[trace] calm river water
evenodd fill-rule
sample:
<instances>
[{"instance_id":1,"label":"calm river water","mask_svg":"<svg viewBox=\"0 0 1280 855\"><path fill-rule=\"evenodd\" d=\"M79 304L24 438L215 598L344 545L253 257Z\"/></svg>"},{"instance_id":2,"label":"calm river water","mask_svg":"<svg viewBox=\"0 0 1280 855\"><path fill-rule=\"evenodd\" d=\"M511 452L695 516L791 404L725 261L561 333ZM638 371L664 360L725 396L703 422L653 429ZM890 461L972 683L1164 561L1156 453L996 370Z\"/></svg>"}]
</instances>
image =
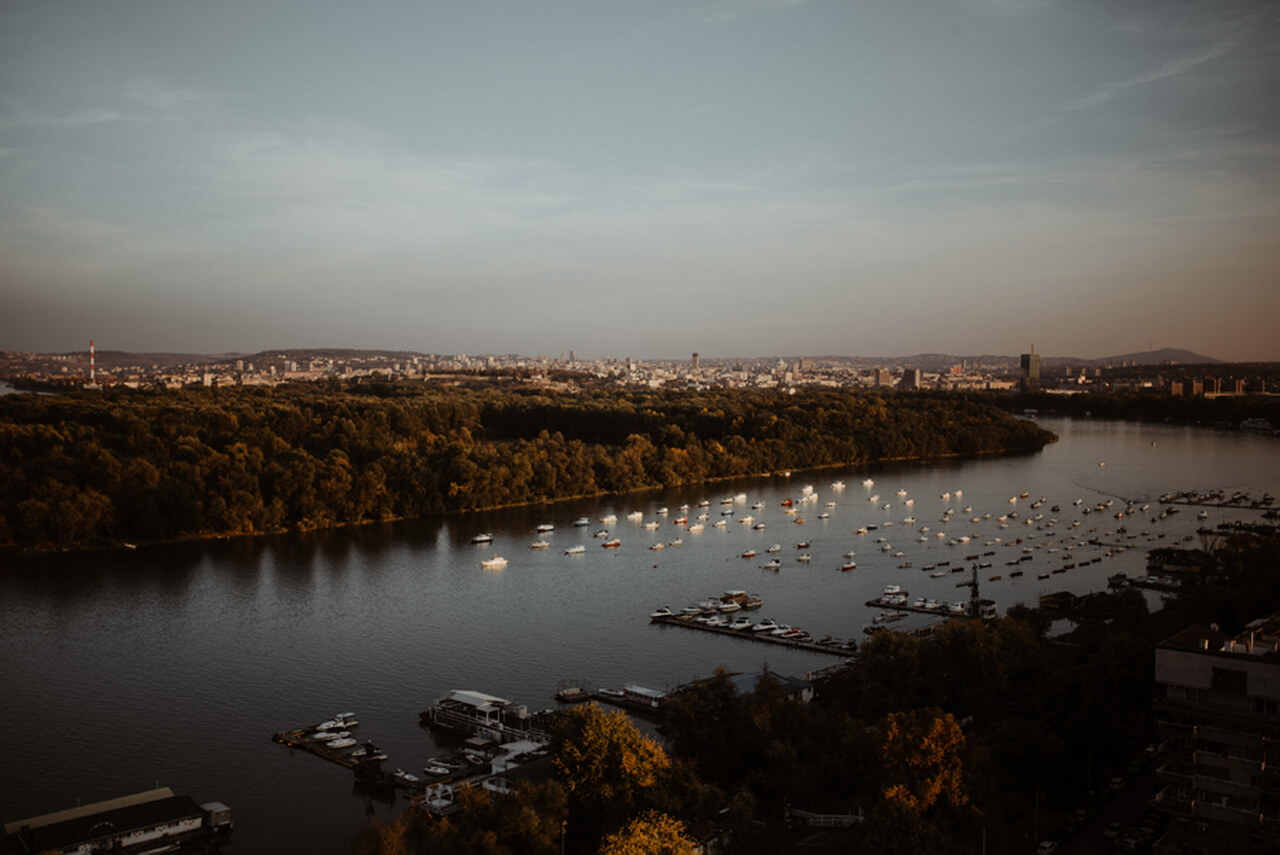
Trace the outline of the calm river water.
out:
<instances>
[{"instance_id":1,"label":"calm river water","mask_svg":"<svg viewBox=\"0 0 1280 855\"><path fill-rule=\"evenodd\" d=\"M233 852L344 852L367 812L386 817L404 806L372 804L353 792L348 770L272 743L272 732L320 721L341 710L359 713L359 737L373 740L391 756L387 767L417 771L437 749L431 734L418 726L417 713L449 688L473 688L544 708L561 679L586 679L605 687L636 681L662 687L709 674L718 666L801 675L840 659L677 628L650 626L647 614L740 587L761 594L766 604L759 613L825 636L855 637L876 611L863 604L890 582L939 601L963 599L954 575L934 579L920 567L994 550L981 590L1004 608L1050 590L1104 589L1108 574L1141 572L1147 548L1177 543L1201 524L1192 508L1162 521L1156 499L1164 491L1213 488L1280 494L1280 442L1248 434L1122 423L1043 420L1062 439L1036 455L827 470L552 506L320 533L155 546L114 553L7 558L0 580L0 719L9 738L0 777L0 819L6 821L159 786L233 807ZM1028 545L1037 546L1022 578L987 582ZM820 499L802 506L800 526L779 505L811 484ZM693 534L672 523L687 503L692 524L704 499L705 531ZM1127 518L1123 536L1112 514L1131 499L1152 509ZM1037 575L1111 551L1113 557L1042 580ZM1256 512L1210 509L1208 522L1257 518ZM773 543L781 544L781 570L761 569ZM481 559L496 554L510 560L503 570L482 570ZM623 543L606 550L594 533L606 528ZM1080 509L1111 499L1111 512L1083 515ZM840 572L846 551L856 551L857 570ZM679 537L684 545L654 552L647 546ZM809 564L797 562L800 541L811 541ZM737 521L748 513L768 526L761 531ZM490 546L468 542L480 531L494 534ZM1079 544L1089 537L1130 549ZM546 551L528 548L538 536L551 542ZM747 500L723 506L720 499L742 493ZM563 554L574 544L586 545L584 555ZM748 547L761 552L755 560L738 557ZM556 530L535 536L542 522Z\"/></svg>"}]
</instances>

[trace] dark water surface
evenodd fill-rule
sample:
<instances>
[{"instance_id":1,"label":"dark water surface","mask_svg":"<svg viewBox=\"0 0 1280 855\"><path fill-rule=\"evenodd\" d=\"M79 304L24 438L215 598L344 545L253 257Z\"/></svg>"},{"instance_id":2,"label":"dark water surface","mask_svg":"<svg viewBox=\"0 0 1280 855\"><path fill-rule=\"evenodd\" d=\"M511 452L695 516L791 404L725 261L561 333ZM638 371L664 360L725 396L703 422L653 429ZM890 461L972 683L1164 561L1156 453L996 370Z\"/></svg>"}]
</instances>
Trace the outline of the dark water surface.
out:
<instances>
[{"instance_id":1,"label":"dark water surface","mask_svg":"<svg viewBox=\"0 0 1280 855\"><path fill-rule=\"evenodd\" d=\"M1280 494L1280 443L1249 434L1119 423L1043 420L1062 440L1028 456L829 470L546 507L318 533L147 547L115 553L6 558L0 581L0 720L9 739L0 772L0 819L6 821L163 785L234 809L233 852L345 851L367 811L386 817L404 806L373 805L353 792L348 770L271 743L270 734L353 709L362 722L357 734L385 747L393 767L417 771L437 749L416 714L449 688L473 688L544 708L560 679L590 679L596 686L674 685L723 667L801 675L839 659L651 624L646 614L659 605L679 606L736 587L758 592L766 601L760 615L801 626L818 636L856 637L875 611L863 605L889 582L942 601L963 599L956 575L933 579L921 566L995 550L982 590L1003 608L1050 590L1100 590L1111 573L1140 573L1149 547L1175 544L1201 524L1192 508L1160 521L1156 496L1170 490L1218 488ZM1124 536L1109 513L1084 516L1079 508L1108 500L1150 502L1152 510L1126 518ZM1085 536L1128 545L1128 551L1041 581L1035 575L1115 549L1076 544ZM1041 544L1019 579L986 582L1025 546ZM803 505L797 526L778 504L811 483L820 500ZM672 523L687 502L692 524L701 500L710 500L703 533L684 532ZM1258 517L1256 512L1212 509L1207 523ZM781 571L760 569L772 543L781 543ZM593 534L604 527L623 541L620 549L603 549ZM503 570L482 570L480 560L495 554L510 559ZM656 532L625 516L633 510L664 523ZM769 525L762 532L735 521L748 513ZM685 545L652 552L647 545L678 537ZM808 565L794 561L802 540L812 541ZM857 570L839 572L847 550L857 551ZM468 543L479 530L494 533L491 546ZM1023 516L1001 529L997 517L1013 509ZM548 551L529 550L537 536L551 541ZM566 546L582 543L586 555L564 556ZM722 506L719 499L741 493L748 501ZM856 527L894 522L860 537ZM737 556L750 546L762 553L752 561ZM557 527L548 535L534 535L544 521ZM1036 527L1022 522L1037 512L1045 515ZM571 525L584 514L591 526Z\"/></svg>"}]
</instances>

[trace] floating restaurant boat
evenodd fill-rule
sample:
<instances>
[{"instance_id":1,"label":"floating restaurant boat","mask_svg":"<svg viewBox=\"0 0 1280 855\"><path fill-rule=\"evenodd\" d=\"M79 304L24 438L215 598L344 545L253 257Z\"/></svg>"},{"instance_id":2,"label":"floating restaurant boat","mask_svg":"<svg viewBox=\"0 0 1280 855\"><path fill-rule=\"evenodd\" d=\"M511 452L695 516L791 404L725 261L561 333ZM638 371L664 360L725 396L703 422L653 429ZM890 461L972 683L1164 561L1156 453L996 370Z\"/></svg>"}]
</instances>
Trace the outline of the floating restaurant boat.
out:
<instances>
[{"instance_id":1,"label":"floating restaurant boat","mask_svg":"<svg viewBox=\"0 0 1280 855\"><path fill-rule=\"evenodd\" d=\"M548 738L546 734L531 727L529 709L509 700L471 690L452 690L441 697L428 708L420 713L420 721L428 726L453 732L466 737L478 737L501 743L524 739L545 743Z\"/></svg>"}]
</instances>

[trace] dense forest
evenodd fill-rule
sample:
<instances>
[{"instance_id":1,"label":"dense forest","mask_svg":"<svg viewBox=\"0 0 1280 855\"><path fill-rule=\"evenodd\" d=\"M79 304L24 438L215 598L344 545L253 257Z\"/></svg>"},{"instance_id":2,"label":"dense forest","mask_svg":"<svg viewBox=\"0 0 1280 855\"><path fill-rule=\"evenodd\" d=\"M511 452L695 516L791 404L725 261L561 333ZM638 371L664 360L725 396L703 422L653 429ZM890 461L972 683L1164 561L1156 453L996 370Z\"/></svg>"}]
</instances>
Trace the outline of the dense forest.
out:
<instances>
[{"instance_id":1,"label":"dense forest","mask_svg":"<svg viewBox=\"0 0 1280 855\"><path fill-rule=\"evenodd\" d=\"M1137 778L1133 786L1150 788L1153 740L1154 650L1159 641L1193 624L1217 623L1228 633L1240 632L1247 621L1280 610L1280 540L1273 536L1241 536L1216 550L1214 570L1153 613L1137 589L1093 595L1088 608L1070 613L1071 631L1050 637L1050 622L1064 615L1018 606L996 621L954 620L925 640L883 631L861 646L854 664L818 682L816 696L808 704L788 695L784 681L765 674L751 691L742 692L723 671L664 701L661 725L665 747L640 735L621 713L574 707L557 728L552 775L544 781L520 783L513 796L495 797L478 788L465 792L462 811L440 819L405 810L392 824L372 823L354 843L359 854L455 853L459 855L553 855L557 852L693 853L695 843L716 835L727 840L725 853L816 851L916 853L1030 852L1040 839L1064 839L1077 826L1076 809L1094 811L1115 795L1112 780ZM788 822L789 809L863 816L851 829L821 833Z\"/></svg>"},{"instance_id":2,"label":"dense forest","mask_svg":"<svg viewBox=\"0 0 1280 855\"><path fill-rule=\"evenodd\" d=\"M471 510L737 477L756 473L893 459L1039 450L1054 436L1031 423L1014 418L988 403L939 395L858 394L831 390L794 394L742 391L553 393L430 388L412 384L371 384L346 388L305 385L272 389L220 388L180 391L118 391L0 396L0 543L13 546L65 548L215 534L304 529Z\"/></svg>"}]
</instances>

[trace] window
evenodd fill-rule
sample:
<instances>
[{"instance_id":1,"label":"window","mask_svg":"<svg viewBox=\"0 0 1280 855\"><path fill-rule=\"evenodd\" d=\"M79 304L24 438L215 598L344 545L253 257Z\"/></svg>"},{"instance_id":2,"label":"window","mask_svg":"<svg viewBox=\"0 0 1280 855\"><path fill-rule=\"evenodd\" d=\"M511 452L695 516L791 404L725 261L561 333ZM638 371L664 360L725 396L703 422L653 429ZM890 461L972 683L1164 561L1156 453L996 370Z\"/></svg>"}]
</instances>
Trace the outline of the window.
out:
<instances>
[{"instance_id":1,"label":"window","mask_svg":"<svg viewBox=\"0 0 1280 855\"><path fill-rule=\"evenodd\" d=\"M1268 715L1275 715L1280 714L1280 702L1274 699L1264 698L1255 698L1253 701L1253 709L1256 713Z\"/></svg>"},{"instance_id":2,"label":"window","mask_svg":"<svg viewBox=\"0 0 1280 855\"><path fill-rule=\"evenodd\" d=\"M1213 690L1237 694L1242 694L1246 692L1247 684L1247 673L1243 671L1214 667L1212 671L1211 686Z\"/></svg>"}]
</instances>

